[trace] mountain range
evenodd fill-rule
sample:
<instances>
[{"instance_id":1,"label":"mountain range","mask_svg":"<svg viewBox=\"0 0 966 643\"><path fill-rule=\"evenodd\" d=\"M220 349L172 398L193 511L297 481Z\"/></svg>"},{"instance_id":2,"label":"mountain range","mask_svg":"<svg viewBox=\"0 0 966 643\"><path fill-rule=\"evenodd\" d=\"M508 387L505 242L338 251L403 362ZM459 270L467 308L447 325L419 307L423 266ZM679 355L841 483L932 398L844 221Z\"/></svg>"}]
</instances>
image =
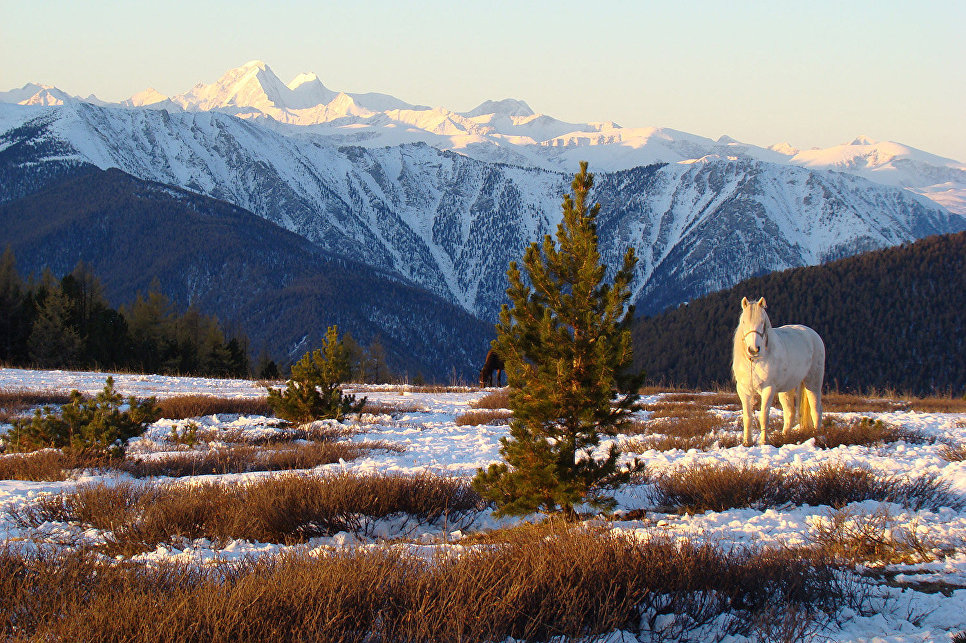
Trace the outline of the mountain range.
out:
<instances>
[{"instance_id":1,"label":"mountain range","mask_svg":"<svg viewBox=\"0 0 966 643\"><path fill-rule=\"evenodd\" d=\"M302 74L286 85L263 62L255 61L229 71L217 81L169 98L149 89L119 103L73 97L56 88L35 84L0 94L0 203L24 198L75 166L116 168L136 178L230 203L298 235L323 251L424 289L482 319L493 320L505 298L505 269L530 243L553 231L560 219L560 202L580 159L589 160L596 177L595 197L603 206L598 226L604 260L612 265L629 245L639 250L634 300L639 310L651 314L753 275L826 261L935 234L966 229L966 165L896 143L859 138L836 148L800 151L783 144L764 149L725 137L714 140L665 128L622 128L612 122L568 123L535 112L522 100L487 101L467 113L411 104L382 93L350 94L327 89L315 74Z\"/></svg>"}]
</instances>

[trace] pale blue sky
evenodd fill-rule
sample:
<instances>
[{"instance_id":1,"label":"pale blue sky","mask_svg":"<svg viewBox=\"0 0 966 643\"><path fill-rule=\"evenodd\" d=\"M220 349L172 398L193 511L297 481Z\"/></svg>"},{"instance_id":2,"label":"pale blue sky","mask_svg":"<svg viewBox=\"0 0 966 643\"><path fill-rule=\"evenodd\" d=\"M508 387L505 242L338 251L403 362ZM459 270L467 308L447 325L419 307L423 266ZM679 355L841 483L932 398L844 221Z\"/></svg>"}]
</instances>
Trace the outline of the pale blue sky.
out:
<instances>
[{"instance_id":1,"label":"pale blue sky","mask_svg":"<svg viewBox=\"0 0 966 643\"><path fill-rule=\"evenodd\" d=\"M227 70L253 59L265 60L285 83L302 71L315 71L329 88L352 92L379 91L413 102L466 111L486 99L521 98L537 111L570 121L613 120L624 126L664 126L714 138L724 134L761 146L786 141L800 148L835 145L861 135L896 141L966 162L966 1L769 0L765 2L684 1L640 2L501 1L477 2L359 2L169 0L149 3L125 1L0 0L0 91L33 81L56 85L70 93L119 100L151 86L168 95L184 92L198 82L211 83Z\"/></svg>"}]
</instances>

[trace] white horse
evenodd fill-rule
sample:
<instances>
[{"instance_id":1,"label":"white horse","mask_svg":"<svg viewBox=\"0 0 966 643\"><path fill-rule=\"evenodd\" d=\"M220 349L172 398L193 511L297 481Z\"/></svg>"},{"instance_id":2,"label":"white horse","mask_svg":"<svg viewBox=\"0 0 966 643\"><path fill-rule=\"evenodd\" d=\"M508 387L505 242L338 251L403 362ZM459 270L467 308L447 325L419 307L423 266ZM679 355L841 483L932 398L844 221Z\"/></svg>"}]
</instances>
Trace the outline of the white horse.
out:
<instances>
[{"instance_id":1,"label":"white horse","mask_svg":"<svg viewBox=\"0 0 966 643\"><path fill-rule=\"evenodd\" d=\"M741 318L734 336L733 369L737 391L742 405L744 434L743 441L746 446L751 445L751 427L754 395L760 396L760 444L764 445L767 441L768 414L776 393L783 409L783 435L787 438L791 428L799 421L804 429L813 429L822 427L821 391L824 377L825 351L824 343L816 331L803 325L788 325L773 329L766 311L766 303L764 297L753 303L743 297Z\"/></svg>"}]
</instances>

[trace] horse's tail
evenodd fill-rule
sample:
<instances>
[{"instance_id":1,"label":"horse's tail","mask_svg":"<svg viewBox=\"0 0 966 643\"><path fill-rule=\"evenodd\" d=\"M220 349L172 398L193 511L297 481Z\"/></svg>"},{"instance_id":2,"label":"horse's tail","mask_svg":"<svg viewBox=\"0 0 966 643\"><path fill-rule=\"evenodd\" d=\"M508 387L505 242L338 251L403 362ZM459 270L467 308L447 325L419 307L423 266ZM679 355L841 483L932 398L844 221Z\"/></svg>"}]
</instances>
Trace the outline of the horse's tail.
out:
<instances>
[{"instance_id":1,"label":"horse's tail","mask_svg":"<svg viewBox=\"0 0 966 643\"><path fill-rule=\"evenodd\" d=\"M809 401L809 395L806 394L805 384L803 380L799 387L797 397L799 397L797 406L799 417L799 424L802 431L808 433L813 432L817 429L813 425L812 416Z\"/></svg>"}]
</instances>

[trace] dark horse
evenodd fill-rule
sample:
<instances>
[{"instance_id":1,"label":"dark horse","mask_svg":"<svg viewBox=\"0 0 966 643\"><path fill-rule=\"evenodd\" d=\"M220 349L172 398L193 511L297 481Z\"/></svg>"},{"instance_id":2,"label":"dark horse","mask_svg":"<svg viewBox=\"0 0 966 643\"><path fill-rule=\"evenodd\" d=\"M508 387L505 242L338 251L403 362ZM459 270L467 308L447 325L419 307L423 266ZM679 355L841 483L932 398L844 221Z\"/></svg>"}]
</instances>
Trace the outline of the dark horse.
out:
<instances>
[{"instance_id":1,"label":"dark horse","mask_svg":"<svg viewBox=\"0 0 966 643\"><path fill-rule=\"evenodd\" d=\"M493 375L496 371L496 382L497 386L502 386L501 382L504 369L504 362L493 349L490 349L486 356L485 362L480 372L479 379L479 384L481 388L487 386L492 386Z\"/></svg>"}]
</instances>

